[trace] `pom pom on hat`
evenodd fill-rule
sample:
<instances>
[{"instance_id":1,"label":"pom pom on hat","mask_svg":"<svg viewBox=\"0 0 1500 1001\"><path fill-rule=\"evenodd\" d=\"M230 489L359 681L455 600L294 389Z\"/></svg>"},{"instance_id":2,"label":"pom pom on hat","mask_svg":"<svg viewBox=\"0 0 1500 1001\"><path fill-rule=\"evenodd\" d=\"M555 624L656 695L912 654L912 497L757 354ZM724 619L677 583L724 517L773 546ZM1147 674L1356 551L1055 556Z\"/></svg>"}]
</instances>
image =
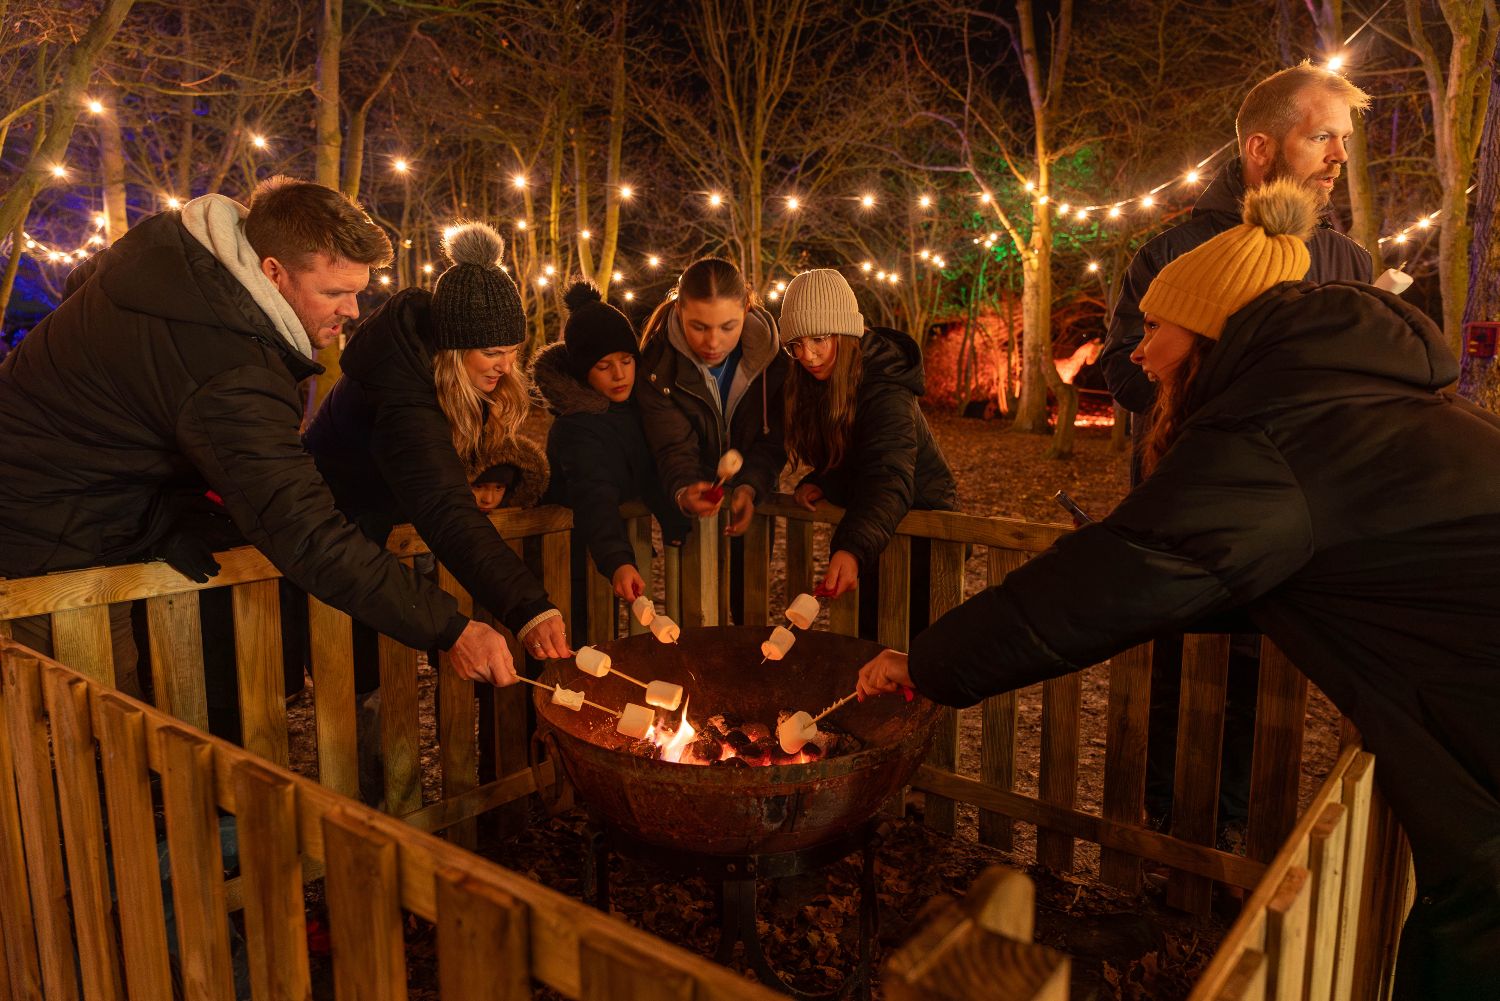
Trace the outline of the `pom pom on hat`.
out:
<instances>
[{"instance_id":1,"label":"pom pom on hat","mask_svg":"<svg viewBox=\"0 0 1500 1001\"><path fill-rule=\"evenodd\" d=\"M597 285L586 279L579 279L570 284L562 298L570 313L562 335L566 346L569 372L580 382L586 383L589 370L605 356L623 351L639 358L637 338L629 320L621 311L604 301Z\"/></svg>"},{"instance_id":2,"label":"pom pom on hat","mask_svg":"<svg viewBox=\"0 0 1500 1001\"><path fill-rule=\"evenodd\" d=\"M432 339L434 347L440 349L476 349L519 345L526 339L526 324L518 290L512 278L500 266L504 250L503 237L491 227L479 221L457 225L444 236L442 247L454 264L440 275L434 287L432 306Z\"/></svg>"},{"instance_id":3,"label":"pom pom on hat","mask_svg":"<svg viewBox=\"0 0 1500 1001\"><path fill-rule=\"evenodd\" d=\"M1243 202L1243 223L1219 234L1169 263L1156 276L1138 305L1141 311L1217 341L1230 316L1275 285L1304 278L1311 264L1307 242L1317 225L1318 209L1313 193L1292 180L1277 180L1250 191Z\"/></svg>"},{"instance_id":4,"label":"pom pom on hat","mask_svg":"<svg viewBox=\"0 0 1500 1001\"><path fill-rule=\"evenodd\" d=\"M788 342L802 337L837 335L863 337L865 324L854 293L847 280L838 271L830 269L816 269L799 274L791 280L784 293L778 322L781 339Z\"/></svg>"}]
</instances>

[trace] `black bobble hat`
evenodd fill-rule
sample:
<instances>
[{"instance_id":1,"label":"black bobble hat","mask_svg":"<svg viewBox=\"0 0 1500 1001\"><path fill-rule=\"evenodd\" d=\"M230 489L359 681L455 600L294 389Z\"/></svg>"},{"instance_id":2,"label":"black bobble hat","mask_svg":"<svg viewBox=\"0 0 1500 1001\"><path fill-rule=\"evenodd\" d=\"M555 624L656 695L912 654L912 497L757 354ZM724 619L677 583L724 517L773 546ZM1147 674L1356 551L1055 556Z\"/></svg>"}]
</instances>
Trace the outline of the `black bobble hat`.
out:
<instances>
[{"instance_id":1,"label":"black bobble hat","mask_svg":"<svg viewBox=\"0 0 1500 1001\"><path fill-rule=\"evenodd\" d=\"M625 352L639 358L637 340L629 319L618 309L603 301L599 288L587 278L573 281L562 298L569 311L563 337L567 351L569 370L579 382L586 382L588 372L602 357L617 352Z\"/></svg>"},{"instance_id":2,"label":"black bobble hat","mask_svg":"<svg viewBox=\"0 0 1500 1001\"><path fill-rule=\"evenodd\" d=\"M521 344L526 338L526 322L518 290L514 281L500 266L504 248L503 237L484 223L472 222L456 226L444 235L443 250L454 263L439 276L433 292L432 317L434 347L438 349L467 349L504 347Z\"/></svg>"}]
</instances>

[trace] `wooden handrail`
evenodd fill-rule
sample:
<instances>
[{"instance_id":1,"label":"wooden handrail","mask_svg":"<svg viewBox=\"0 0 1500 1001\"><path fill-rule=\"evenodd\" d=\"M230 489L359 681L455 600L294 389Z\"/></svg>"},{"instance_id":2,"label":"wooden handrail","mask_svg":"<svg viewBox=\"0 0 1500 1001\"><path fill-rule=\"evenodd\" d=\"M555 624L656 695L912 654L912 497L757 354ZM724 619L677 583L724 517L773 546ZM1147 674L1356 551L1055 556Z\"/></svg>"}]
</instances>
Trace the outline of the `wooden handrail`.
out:
<instances>
[{"instance_id":1,"label":"wooden handrail","mask_svg":"<svg viewBox=\"0 0 1500 1001\"><path fill-rule=\"evenodd\" d=\"M911 511L897 526L897 533L911 536L989 546L1031 553L1043 552L1072 529L1068 526L1036 523L1017 519L981 516L947 511ZM824 501L819 503L814 511L809 511L793 501L789 495L779 494L755 507L757 515L786 518L790 520L836 525L843 517L843 509Z\"/></svg>"}]
</instances>

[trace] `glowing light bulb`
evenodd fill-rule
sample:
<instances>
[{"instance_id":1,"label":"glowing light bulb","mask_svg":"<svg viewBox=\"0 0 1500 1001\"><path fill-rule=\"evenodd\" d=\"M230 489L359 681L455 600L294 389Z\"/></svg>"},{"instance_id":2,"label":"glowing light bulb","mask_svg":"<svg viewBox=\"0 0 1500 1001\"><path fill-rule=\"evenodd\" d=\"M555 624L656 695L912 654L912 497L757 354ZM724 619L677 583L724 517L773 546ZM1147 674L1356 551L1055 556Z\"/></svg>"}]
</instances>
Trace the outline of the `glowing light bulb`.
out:
<instances>
[{"instance_id":1,"label":"glowing light bulb","mask_svg":"<svg viewBox=\"0 0 1500 1001\"><path fill-rule=\"evenodd\" d=\"M992 231L987 234L986 239L992 243L998 241L999 237L998 232Z\"/></svg>"},{"instance_id":2,"label":"glowing light bulb","mask_svg":"<svg viewBox=\"0 0 1500 1001\"><path fill-rule=\"evenodd\" d=\"M180 209L182 202L174 196L166 198L166 204L168 208L173 210Z\"/></svg>"},{"instance_id":3,"label":"glowing light bulb","mask_svg":"<svg viewBox=\"0 0 1500 1001\"><path fill-rule=\"evenodd\" d=\"M1067 203L1061 203L1059 206L1059 214L1065 215L1069 213L1070 209L1070 205Z\"/></svg>"},{"instance_id":4,"label":"glowing light bulb","mask_svg":"<svg viewBox=\"0 0 1500 1001\"><path fill-rule=\"evenodd\" d=\"M101 114L105 111L103 104L97 100L90 100L87 106L89 111L94 114Z\"/></svg>"},{"instance_id":5,"label":"glowing light bulb","mask_svg":"<svg viewBox=\"0 0 1500 1001\"><path fill-rule=\"evenodd\" d=\"M932 204L932 200L931 196L923 194L918 201L919 207L924 208L929 208Z\"/></svg>"},{"instance_id":6,"label":"glowing light bulb","mask_svg":"<svg viewBox=\"0 0 1500 1001\"><path fill-rule=\"evenodd\" d=\"M877 281L884 281L887 273L882 270L876 273L875 277Z\"/></svg>"},{"instance_id":7,"label":"glowing light bulb","mask_svg":"<svg viewBox=\"0 0 1500 1001\"><path fill-rule=\"evenodd\" d=\"M65 178L68 172L66 166L58 164L51 167L51 172L55 178Z\"/></svg>"},{"instance_id":8,"label":"glowing light bulb","mask_svg":"<svg viewBox=\"0 0 1500 1001\"><path fill-rule=\"evenodd\" d=\"M92 245L99 245L104 243L104 238L100 235L96 233L89 237L88 243Z\"/></svg>"},{"instance_id":9,"label":"glowing light bulb","mask_svg":"<svg viewBox=\"0 0 1500 1001\"><path fill-rule=\"evenodd\" d=\"M258 149L266 149L268 146L268 141L265 136L258 134L251 135L251 142L254 147Z\"/></svg>"},{"instance_id":10,"label":"glowing light bulb","mask_svg":"<svg viewBox=\"0 0 1500 1001\"><path fill-rule=\"evenodd\" d=\"M873 268L873 264L869 261L865 261L860 265L862 272L869 273Z\"/></svg>"},{"instance_id":11,"label":"glowing light bulb","mask_svg":"<svg viewBox=\"0 0 1500 1001\"><path fill-rule=\"evenodd\" d=\"M1409 236L1404 232L1397 234L1394 238L1394 242L1398 244L1402 244L1406 242Z\"/></svg>"},{"instance_id":12,"label":"glowing light bulb","mask_svg":"<svg viewBox=\"0 0 1500 1001\"><path fill-rule=\"evenodd\" d=\"M923 260L927 260L931 257L931 253L928 249L924 249L919 252L919 258Z\"/></svg>"},{"instance_id":13,"label":"glowing light bulb","mask_svg":"<svg viewBox=\"0 0 1500 1001\"><path fill-rule=\"evenodd\" d=\"M1154 206L1154 197L1150 195L1146 195L1141 200L1141 205L1145 208L1150 208Z\"/></svg>"},{"instance_id":14,"label":"glowing light bulb","mask_svg":"<svg viewBox=\"0 0 1500 1001\"><path fill-rule=\"evenodd\" d=\"M626 200L633 198L634 191L632 187L628 185L624 185L619 188L619 192L621 199Z\"/></svg>"},{"instance_id":15,"label":"glowing light bulb","mask_svg":"<svg viewBox=\"0 0 1500 1001\"><path fill-rule=\"evenodd\" d=\"M538 276L536 280L537 286L544 287L548 285L548 278L545 276Z\"/></svg>"},{"instance_id":16,"label":"glowing light bulb","mask_svg":"<svg viewBox=\"0 0 1500 1001\"><path fill-rule=\"evenodd\" d=\"M424 263L422 267L422 271L426 274L431 274L435 270L433 263Z\"/></svg>"},{"instance_id":17,"label":"glowing light bulb","mask_svg":"<svg viewBox=\"0 0 1500 1001\"><path fill-rule=\"evenodd\" d=\"M619 271L614 271L612 274L612 281L617 283L623 281L623 274Z\"/></svg>"},{"instance_id":18,"label":"glowing light bulb","mask_svg":"<svg viewBox=\"0 0 1500 1001\"><path fill-rule=\"evenodd\" d=\"M648 267L655 268L660 266L660 258L654 255L647 258Z\"/></svg>"},{"instance_id":19,"label":"glowing light bulb","mask_svg":"<svg viewBox=\"0 0 1500 1001\"><path fill-rule=\"evenodd\" d=\"M1113 205L1108 212L1108 217L1112 219L1117 218L1121 215L1121 209L1119 205Z\"/></svg>"},{"instance_id":20,"label":"glowing light bulb","mask_svg":"<svg viewBox=\"0 0 1500 1001\"><path fill-rule=\"evenodd\" d=\"M1328 60L1327 65L1328 71L1335 73L1339 72L1345 62L1343 56L1333 56Z\"/></svg>"},{"instance_id":21,"label":"glowing light bulb","mask_svg":"<svg viewBox=\"0 0 1500 1001\"><path fill-rule=\"evenodd\" d=\"M408 161L399 157L393 164L393 169L399 173L405 173L409 171L410 165Z\"/></svg>"},{"instance_id":22,"label":"glowing light bulb","mask_svg":"<svg viewBox=\"0 0 1500 1001\"><path fill-rule=\"evenodd\" d=\"M36 245L35 241L31 239L27 239L25 242L25 248L29 250L34 249Z\"/></svg>"},{"instance_id":23,"label":"glowing light bulb","mask_svg":"<svg viewBox=\"0 0 1500 1001\"><path fill-rule=\"evenodd\" d=\"M723 200L722 195L716 192L709 194L708 202L710 206L714 208L721 207Z\"/></svg>"},{"instance_id":24,"label":"glowing light bulb","mask_svg":"<svg viewBox=\"0 0 1500 1001\"><path fill-rule=\"evenodd\" d=\"M1431 226L1431 221L1430 217L1424 217L1415 224L1419 227L1417 228L1426 229Z\"/></svg>"},{"instance_id":25,"label":"glowing light bulb","mask_svg":"<svg viewBox=\"0 0 1500 1001\"><path fill-rule=\"evenodd\" d=\"M525 231L528 227L528 222L524 219L517 219L515 223L515 228L520 231Z\"/></svg>"},{"instance_id":26,"label":"glowing light bulb","mask_svg":"<svg viewBox=\"0 0 1500 1001\"><path fill-rule=\"evenodd\" d=\"M1186 183L1193 184L1197 183L1199 181L1200 175L1197 170L1191 170L1186 174L1185 179Z\"/></svg>"},{"instance_id":27,"label":"glowing light bulb","mask_svg":"<svg viewBox=\"0 0 1500 1001\"><path fill-rule=\"evenodd\" d=\"M980 194L980 200L981 204L990 204L992 200L992 195L987 191Z\"/></svg>"},{"instance_id":28,"label":"glowing light bulb","mask_svg":"<svg viewBox=\"0 0 1500 1001\"><path fill-rule=\"evenodd\" d=\"M1040 195L1037 200L1039 205L1044 205L1048 204L1049 200L1049 196L1045 195Z\"/></svg>"},{"instance_id":29,"label":"glowing light bulb","mask_svg":"<svg viewBox=\"0 0 1500 1001\"><path fill-rule=\"evenodd\" d=\"M624 299L627 301L633 301L635 297L633 291L626 291L624 294Z\"/></svg>"},{"instance_id":30,"label":"glowing light bulb","mask_svg":"<svg viewBox=\"0 0 1500 1001\"><path fill-rule=\"evenodd\" d=\"M102 213L94 215L94 222L97 227L102 228L106 226L108 221L106 215Z\"/></svg>"},{"instance_id":31,"label":"glowing light bulb","mask_svg":"<svg viewBox=\"0 0 1500 1001\"><path fill-rule=\"evenodd\" d=\"M444 240L451 240L459 231L458 227L450 225L446 227L442 230L442 236Z\"/></svg>"},{"instance_id":32,"label":"glowing light bulb","mask_svg":"<svg viewBox=\"0 0 1500 1001\"><path fill-rule=\"evenodd\" d=\"M866 210L875 206L875 197L870 194L863 194L860 199L861 204Z\"/></svg>"},{"instance_id":33,"label":"glowing light bulb","mask_svg":"<svg viewBox=\"0 0 1500 1001\"><path fill-rule=\"evenodd\" d=\"M583 240L587 240L591 239L591 231L587 229L579 231L579 238Z\"/></svg>"},{"instance_id":34,"label":"glowing light bulb","mask_svg":"<svg viewBox=\"0 0 1500 1001\"><path fill-rule=\"evenodd\" d=\"M778 292L784 292L786 289L786 283L782 281L778 281L775 285L775 290Z\"/></svg>"},{"instance_id":35,"label":"glowing light bulb","mask_svg":"<svg viewBox=\"0 0 1500 1001\"><path fill-rule=\"evenodd\" d=\"M789 211L796 211L801 207L800 199L795 196L789 196L786 200L786 206Z\"/></svg>"},{"instance_id":36,"label":"glowing light bulb","mask_svg":"<svg viewBox=\"0 0 1500 1001\"><path fill-rule=\"evenodd\" d=\"M388 275L381 275L379 278L379 283L383 286L388 286L391 282L392 278Z\"/></svg>"},{"instance_id":37,"label":"glowing light bulb","mask_svg":"<svg viewBox=\"0 0 1500 1001\"><path fill-rule=\"evenodd\" d=\"M1093 273L1098 273L1100 266L1097 261L1090 261L1087 267L1088 272Z\"/></svg>"},{"instance_id":38,"label":"glowing light bulb","mask_svg":"<svg viewBox=\"0 0 1500 1001\"><path fill-rule=\"evenodd\" d=\"M1031 192L1035 190L1035 183L1029 180L1024 183L1024 191Z\"/></svg>"},{"instance_id":39,"label":"glowing light bulb","mask_svg":"<svg viewBox=\"0 0 1500 1001\"><path fill-rule=\"evenodd\" d=\"M772 301L776 301L779 297L780 293L775 290L773 290L767 293L767 298Z\"/></svg>"},{"instance_id":40,"label":"glowing light bulb","mask_svg":"<svg viewBox=\"0 0 1500 1001\"><path fill-rule=\"evenodd\" d=\"M403 248L409 249L413 246L413 242L410 238L402 240Z\"/></svg>"},{"instance_id":41,"label":"glowing light bulb","mask_svg":"<svg viewBox=\"0 0 1500 1001\"><path fill-rule=\"evenodd\" d=\"M1088 211L1085 209L1079 209L1074 217L1079 221L1085 221L1088 217Z\"/></svg>"},{"instance_id":42,"label":"glowing light bulb","mask_svg":"<svg viewBox=\"0 0 1500 1001\"><path fill-rule=\"evenodd\" d=\"M898 274L894 272L890 272L888 275L888 279L889 283L894 284L898 283L899 278Z\"/></svg>"},{"instance_id":43,"label":"glowing light bulb","mask_svg":"<svg viewBox=\"0 0 1500 1001\"><path fill-rule=\"evenodd\" d=\"M512 180L513 187L517 189L523 189L527 187L528 182L526 176L520 173L513 175Z\"/></svg>"},{"instance_id":44,"label":"glowing light bulb","mask_svg":"<svg viewBox=\"0 0 1500 1001\"><path fill-rule=\"evenodd\" d=\"M549 277L555 275L556 271L555 265L547 264L543 270L545 275Z\"/></svg>"}]
</instances>

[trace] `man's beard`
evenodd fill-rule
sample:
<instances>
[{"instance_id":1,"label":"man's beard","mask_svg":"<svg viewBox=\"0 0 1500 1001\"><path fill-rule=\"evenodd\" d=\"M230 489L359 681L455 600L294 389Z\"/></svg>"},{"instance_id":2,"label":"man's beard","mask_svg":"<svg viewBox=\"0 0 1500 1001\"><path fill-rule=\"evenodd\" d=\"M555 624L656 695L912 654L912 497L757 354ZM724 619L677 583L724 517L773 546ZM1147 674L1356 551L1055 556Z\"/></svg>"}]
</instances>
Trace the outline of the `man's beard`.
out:
<instances>
[{"instance_id":1,"label":"man's beard","mask_svg":"<svg viewBox=\"0 0 1500 1001\"><path fill-rule=\"evenodd\" d=\"M1266 182L1283 179L1292 179L1314 193L1317 198L1319 207L1324 209L1331 201L1331 189L1326 189L1314 182L1327 175L1321 173L1305 178L1300 178L1295 175L1291 166L1279 148L1273 158L1266 180Z\"/></svg>"}]
</instances>

